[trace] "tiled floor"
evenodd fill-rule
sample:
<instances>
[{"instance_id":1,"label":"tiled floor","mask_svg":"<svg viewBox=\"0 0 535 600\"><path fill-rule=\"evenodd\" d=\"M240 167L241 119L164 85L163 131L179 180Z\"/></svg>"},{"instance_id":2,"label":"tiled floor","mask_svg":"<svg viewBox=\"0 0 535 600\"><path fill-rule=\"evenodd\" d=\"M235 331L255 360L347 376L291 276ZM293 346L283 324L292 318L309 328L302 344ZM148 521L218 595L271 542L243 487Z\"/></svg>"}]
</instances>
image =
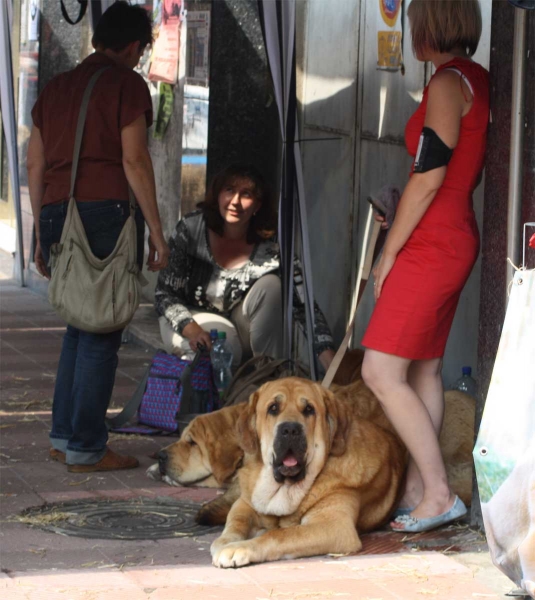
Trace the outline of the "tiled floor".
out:
<instances>
[{"instance_id":1,"label":"tiled floor","mask_svg":"<svg viewBox=\"0 0 535 600\"><path fill-rule=\"evenodd\" d=\"M5 260L0 260L0 401L1 550L0 597L12 600L118 600L125 597L129 600L264 599L326 600L330 598L372 600L433 598L439 600L465 600L479 598L502 598L514 585L491 566L483 536L463 525L423 535L403 536L384 530L363 536L364 548L360 555L347 557L323 557L253 566L231 572L212 568L208 546L217 534L153 541L96 540L62 536L29 527L16 520L22 509L47 503L90 498L122 499L167 496L201 503L215 496L215 490L168 487L147 478L144 470L154 462L150 455L170 442L169 438L114 435L111 443L117 451L136 455L142 467L131 471L85 475L69 474L64 466L48 459L48 434L54 380L63 327L45 299L17 286L6 274ZM112 406L120 407L131 395L150 358L150 352L132 344L123 345Z\"/></svg>"}]
</instances>

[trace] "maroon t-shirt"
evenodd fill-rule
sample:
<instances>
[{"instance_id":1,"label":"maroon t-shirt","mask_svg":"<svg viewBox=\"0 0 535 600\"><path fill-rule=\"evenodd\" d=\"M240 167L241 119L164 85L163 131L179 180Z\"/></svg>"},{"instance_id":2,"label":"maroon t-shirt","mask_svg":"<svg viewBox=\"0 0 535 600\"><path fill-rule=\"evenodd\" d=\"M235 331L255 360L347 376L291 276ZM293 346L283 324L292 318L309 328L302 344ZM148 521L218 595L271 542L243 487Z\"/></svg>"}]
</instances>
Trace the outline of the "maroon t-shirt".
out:
<instances>
[{"instance_id":1,"label":"maroon t-shirt","mask_svg":"<svg viewBox=\"0 0 535 600\"><path fill-rule=\"evenodd\" d=\"M59 75L52 79L40 95L32 111L33 124L40 130L47 166L45 174L45 191L42 205L68 200L73 150L78 116L84 91L91 76L105 65L111 67L101 75L93 89L88 108L74 194L75 198L80 201L111 199L116 200L128 200L128 186L122 163L121 129L135 121L140 115L145 114L148 128L152 123L152 102L148 88L142 77L133 70L119 66L105 54L97 52L91 55L73 70Z\"/></svg>"}]
</instances>

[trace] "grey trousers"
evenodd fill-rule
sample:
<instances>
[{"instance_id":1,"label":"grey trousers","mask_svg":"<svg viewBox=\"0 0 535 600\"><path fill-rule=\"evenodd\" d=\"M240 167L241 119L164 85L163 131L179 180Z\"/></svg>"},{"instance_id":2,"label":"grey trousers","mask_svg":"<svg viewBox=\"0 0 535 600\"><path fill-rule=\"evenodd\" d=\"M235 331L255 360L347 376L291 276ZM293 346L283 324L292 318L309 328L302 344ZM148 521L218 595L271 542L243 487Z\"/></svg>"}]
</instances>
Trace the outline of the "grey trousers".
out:
<instances>
[{"instance_id":1,"label":"grey trousers","mask_svg":"<svg viewBox=\"0 0 535 600\"><path fill-rule=\"evenodd\" d=\"M192 315L196 322L204 329L208 331L214 328L227 333L227 341L233 353L233 365L237 366L252 356L267 355L276 358L282 357L282 311L281 282L279 276L272 274L267 274L262 277L251 287L244 300L233 309L229 319L213 313L191 310ZM165 317L160 317L159 321L163 347L166 352L183 356L192 357L188 339L174 331Z\"/></svg>"}]
</instances>

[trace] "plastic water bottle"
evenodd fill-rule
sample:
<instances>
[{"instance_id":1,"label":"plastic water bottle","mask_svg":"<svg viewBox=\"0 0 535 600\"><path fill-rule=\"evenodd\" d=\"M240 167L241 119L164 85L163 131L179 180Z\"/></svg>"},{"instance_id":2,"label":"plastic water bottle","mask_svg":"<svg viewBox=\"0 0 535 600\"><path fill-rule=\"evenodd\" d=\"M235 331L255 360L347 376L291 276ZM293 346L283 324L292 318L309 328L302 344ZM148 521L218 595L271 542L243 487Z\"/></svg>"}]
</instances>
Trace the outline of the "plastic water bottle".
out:
<instances>
[{"instance_id":1,"label":"plastic water bottle","mask_svg":"<svg viewBox=\"0 0 535 600\"><path fill-rule=\"evenodd\" d=\"M471 371L472 371L470 366L462 367L462 376L452 385L451 390L459 390L463 392L467 393L475 397L477 390L477 384L475 380L471 377Z\"/></svg>"},{"instance_id":2,"label":"plastic water bottle","mask_svg":"<svg viewBox=\"0 0 535 600\"><path fill-rule=\"evenodd\" d=\"M216 329L211 329L209 333L211 342L213 346L218 338L218 330Z\"/></svg>"},{"instance_id":3,"label":"plastic water bottle","mask_svg":"<svg viewBox=\"0 0 535 600\"><path fill-rule=\"evenodd\" d=\"M232 373L231 368L233 357L232 351L229 348L226 339L226 332L222 331L218 331L218 338L212 347L211 354L211 359L216 387L220 398L223 396L232 378Z\"/></svg>"}]
</instances>

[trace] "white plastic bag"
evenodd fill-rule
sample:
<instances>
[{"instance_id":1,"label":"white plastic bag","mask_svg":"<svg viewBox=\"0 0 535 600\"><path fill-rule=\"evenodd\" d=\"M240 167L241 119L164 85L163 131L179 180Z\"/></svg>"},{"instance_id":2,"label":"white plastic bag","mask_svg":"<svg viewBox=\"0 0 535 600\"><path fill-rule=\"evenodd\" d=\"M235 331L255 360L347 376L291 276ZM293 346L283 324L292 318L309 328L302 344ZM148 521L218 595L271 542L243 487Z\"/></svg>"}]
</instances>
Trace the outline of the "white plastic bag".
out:
<instances>
[{"instance_id":1,"label":"white plastic bag","mask_svg":"<svg viewBox=\"0 0 535 600\"><path fill-rule=\"evenodd\" d=\"M517 271L514 278L499 346L476 445L473 451L486 535L492 560L509 578L535 598L535 271Z\"/></svg>"}]
</instances>

